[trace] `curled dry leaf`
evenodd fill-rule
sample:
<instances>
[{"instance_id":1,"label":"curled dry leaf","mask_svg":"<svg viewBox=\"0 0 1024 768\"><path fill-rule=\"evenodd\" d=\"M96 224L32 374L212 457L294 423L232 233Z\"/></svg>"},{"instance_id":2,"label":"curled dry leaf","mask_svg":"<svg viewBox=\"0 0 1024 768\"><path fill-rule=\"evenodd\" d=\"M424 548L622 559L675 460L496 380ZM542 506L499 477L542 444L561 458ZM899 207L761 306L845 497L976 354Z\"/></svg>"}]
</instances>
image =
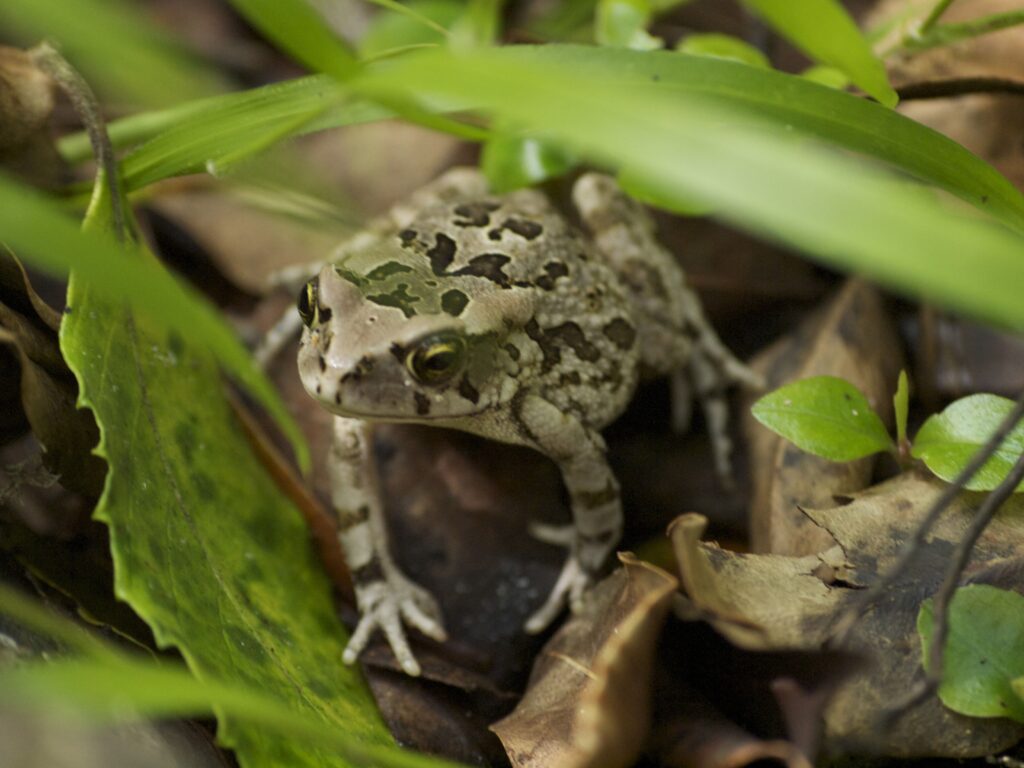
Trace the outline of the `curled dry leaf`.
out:
<instances>
[{"instance_id":1,"label":"curled dry leaf","mask_svg":"<svg viewBox=\"0 0 1024 768\"><path fill-rule=\"evenodd\" d=\"M570 619L548 643L535 665L526 694L513 713L493 725L514 767L577 768L588 766L611 768L630 765L639 755L647 737L650 724L652 670L656 644L677 583L671 575L624 553L619 557L624 565L590 592L581 612Z\"/></svg>"},{"instance_id":2,"label":"curled dry leaf","mask_svg":"<svg viewBox=\"0 0 1024 768\"><path fill-rule=\"evenodd\" d=\"M753 366L766 377L768 390L790 381L818 375L831 375L851 381L866 397L887 424L891 424L890 396L903 360L898 338L878 290L856 278L848 281L823 309L808 318L799 328L754 359ZM757 423L749 413L755 394L745 402L743 428L747 438L753 490L750 503L751 545L754 550L796 556L814 554L833 546L828 536L801 513L800 506L823 507L833 504L833 497L858 490L868 485L876 459L872 457L837 464L808 454Z\"/></svg>"},{"instance_id":3,"label":"curled dry leaf","mask_svg":"<svg viewBox=\"0 0 1024 768\"><path fill-rule=\"evenodd\" d=\"M25 177L28 181L43 186L54 185L60 166L60 161L51 137L45 129L54 107L55 99L55 86L51 78L36 66L29 53L15 48L0 45L0 165Z\"/></svg>"},{"instance_id":4,"label":"curled dry leaf","mask_svg":"<svg viewBox=\"0 0 1024 768\"><path fill-rule=\"evenodd\" d=\"M105 463L91 452L100 438L92 414L76 407L77 385L60 352L57 337L60 316L36 294L18 261L6 251L0 251L0 343L16 352L20 368L20 390L21 404L35 437L44 450L42 458L47 469L58 475L66 488L92 498L99 497L106 471Z\"/></svg>"},{"instance_id":5,"label":"curled dry leaf","mask_svg":"<svg viewBox=\"0 0 1024 768\"><path fill-rule=\"evenodd\" d=\"M836 545L821 554L796 558L773 555L739 555L697 541L703 522L696 516L683 517L672 527L672 537L688 599L689 617L700 615L738 647L752 650L821 649L828 644L834 618L856 598L856 590L890 568L942 487L941 481L922 473L908 473L850 497L842 507L806 512L811 521L829 534ZM962 493L943 516L909 572L856 625L847 647L870 658L872 666L839 687L825 712L825 746L832 750L878 753L898 757L970 757L1004 750L1024 737L1024 726L1004 719L972 719L951 712L934 697L908 713L889 731L878 730L878 715L907 691L920 671L921 655L915 620L921 603L935 592L944 575L952 551L984 494ZM1024 552L1024 500L1013 497L982 536L964 579L1020 590L1019 563Z\"/></svg>"}]
</instances>

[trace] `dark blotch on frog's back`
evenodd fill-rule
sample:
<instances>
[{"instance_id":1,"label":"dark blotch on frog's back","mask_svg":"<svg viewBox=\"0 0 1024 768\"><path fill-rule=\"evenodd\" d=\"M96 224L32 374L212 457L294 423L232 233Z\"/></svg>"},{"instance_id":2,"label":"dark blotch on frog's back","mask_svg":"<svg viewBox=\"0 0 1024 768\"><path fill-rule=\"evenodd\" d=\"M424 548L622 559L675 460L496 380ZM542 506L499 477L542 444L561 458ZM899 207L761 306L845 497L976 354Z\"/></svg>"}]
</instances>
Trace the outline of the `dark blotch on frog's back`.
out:
<instances>
[{"instance_id":1,"label":"dark blotch on frog's back","mask_svg":"<svg viewBox=\"0 0 1024 768\"><path fill-rule=\"evenodd\" d=\"M441 298L441 304L442 310L453 317L457 317L463 312L469 301L469 297L463 292L457 289L452 289L445 292Z\"/></svg>"}]
</instances>

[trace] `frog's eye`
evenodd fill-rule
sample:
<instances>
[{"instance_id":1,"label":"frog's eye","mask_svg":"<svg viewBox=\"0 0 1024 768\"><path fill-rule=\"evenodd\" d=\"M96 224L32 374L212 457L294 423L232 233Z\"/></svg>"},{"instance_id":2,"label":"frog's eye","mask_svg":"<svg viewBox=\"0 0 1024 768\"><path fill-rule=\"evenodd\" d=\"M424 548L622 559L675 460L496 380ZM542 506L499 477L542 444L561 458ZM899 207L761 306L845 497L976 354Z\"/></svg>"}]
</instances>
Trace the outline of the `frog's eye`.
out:
<instances>
[{"instance_id":1,"label":"frog's eye","mask_svg":"<svg viewBox=\"0 0 1024 768\"><path fill-rule=\"evenodd\" d=\"M440 333L424 338L411 350L406 359L406 366L417 380L425 384L440 384L452 378L461 369L465 356L465 343L461 337L452 333Z\"/></svg>"},{"instance_id":2,"label":"frog's eye","mask_svg":"<svg viewBox=\"0 0 1024 768\"><path fill-rule=\"evenodd\" d=\"M317 294L318 280L315 278L304 285L300 291L297 302L297 306L299 314L304 324L308 327L312 327L317 318L318 299Z\"/></svg>"}]
</instances>

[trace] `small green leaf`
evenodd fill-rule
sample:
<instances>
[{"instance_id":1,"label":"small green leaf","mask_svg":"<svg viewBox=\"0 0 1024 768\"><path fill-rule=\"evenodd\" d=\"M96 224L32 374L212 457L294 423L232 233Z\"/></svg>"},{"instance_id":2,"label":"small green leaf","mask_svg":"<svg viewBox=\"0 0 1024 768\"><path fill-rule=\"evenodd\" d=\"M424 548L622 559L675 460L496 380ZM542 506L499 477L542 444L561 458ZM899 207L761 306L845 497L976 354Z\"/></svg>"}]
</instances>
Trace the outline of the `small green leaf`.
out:
<instances>
[{"instance_id":1,"label":"small green leaf","mask_svg":"<svg viewBox=\"0 0 1024 768\"><path fill-rule=\"evenodd\" d=\"M595 36L598 43L606 46L628 48L636 50L652 50L661 48L664 44L660 39L650 35L646 30L651 18L651 8L648 0L602 0L598 3L595 24Z\"/></svg>"},{"instance_id":2,"label":"small green leaf","mask_svg":"<svg viewBox=\"0 0 1024 768\"><path fill-rule=\"evenodd\" d=\"M541 139L506 134L502 134L484 144L481 157L481 167L491 187L495 192L502 193L560 176L568 171L576 162L574 156L555 144Z\"/></svg>"},{"instance_id":3,"label":"small green leaf","mask_svg":"<svg viewBox=\"0 0 1024 768\"><path fill-rule=\"evenodd\" d=\"M833 461L849 461L892 448L892 441L880 419L859 390L847 381L833 376L820 376L797 381L782 387L759 399L752 408L752 413L759 422L805 451Z\"/></svg>"},{"instance_id":4,"label":"small green leaf","mask_svg":"<svg viewBox=\"0 0 1024 768\"><path fill-rule=\"evenodd\" d=\"M902 445L906 441L907 435L907 424L909 405L909 391L908 378L905 370L901 370L898 379L897 389L893 398L894 410L898 444Z\"/></svg>"},{"instance_id":5,"label":"small green leaf","mask_svg":"<svg viewBox=\"0 0 1024 768\"><path fill-rule=\"evenodd\" d=\"M948 45L1004 29L1024 24L1024 10L1016 10L988 15L979 18L957 23L938 24L919 35L908 37L902 44L904 50L918 52L936 47Z\"/></svg>"},{"instance_id":6,"label":"small green leaf","mask_svg":"<svg viewBox=\"0 0 1024 768\"><path fill-rule=\"evenodd\" d=\"M988 585L977 584L959 588L950 603L949 631L944 652L943 677L938 695L946 706L958 713L975 717L1006 717L1024 723L1024 701L1015 692L1012 682L1024 676L1024 596L1016 592L996 588ZM931 598L922 604L917 620L917 629L922 641L922 652L927 670L933 629L933 606Z\"/></svg>"},{"instance_id":7,"label":"small green leaf","mask_svg":"<svg viewBox=\"0 0 1024 768\"><path fill-rule=\"evenodd\" d=\"M731 60L762 68L772 68L766 56L758 49L741 39L730 35L715 33L689 34L676 47L677 51L690 54Z\"/></svg>"},{"instance_id":8,"label":"small green leaf","mask_svg":"<svg viewBox=\"0 0 1024 768\"><path fill-rule=\"evenodd\" d=\"M501 16L504 0L471 0L464 5L464 11L452 26L451 44L455 47L475 47L493 45L499 36L501 21Z\"/></svg>"},{"instance_id":9,"label":"small green leaf","mask_svg":"<svg viewBox=\"0 0 1024 768\"><path fill-rule=\"evenodd\" d=\"M821 85L838 90L842 90L846 88L850 85L850 80L848 76L840 70L834 67L823 65L813 65L799 74L803 78Z\"/></svg>"},{"instance_id":10,"label":"small green leaf","mask_svg":"<svg viewBox=\"0 0 1024 768\"><path fill-rule=\"evenodd\" d=\"M838 0L742 0L745 4L788 39L817 61L834 66L849 75L850 80L887 107L894 107L899 98L889 83L884 66L874 54L853 20Z\"/></svg>"},{"instance_id":11,"label":"small green leaf","mask_svg":"<svg viewBox=\"0 0 1024 768\"><path fill-rule=\"evenodd\" d=\"M952 481L986 443L1015 405L1012 400L990 394L975 394L953 402L940 413L928 418L917 433L912 450L912 456L922 460L932 472L944 480ZM1024 449L1024 423L1019 423L992 456L965 486L968 490L992 490L1004 479ZM1015 491L1024 490L1024 482Z\"/></svg>"}]
</instances>

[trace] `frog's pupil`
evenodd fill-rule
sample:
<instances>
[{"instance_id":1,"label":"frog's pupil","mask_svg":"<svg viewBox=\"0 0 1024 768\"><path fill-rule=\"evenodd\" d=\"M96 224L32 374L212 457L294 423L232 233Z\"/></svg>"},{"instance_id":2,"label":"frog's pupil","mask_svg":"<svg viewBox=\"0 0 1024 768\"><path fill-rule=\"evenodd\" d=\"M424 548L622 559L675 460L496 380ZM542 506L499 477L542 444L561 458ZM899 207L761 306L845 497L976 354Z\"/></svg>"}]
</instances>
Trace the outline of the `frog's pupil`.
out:
<instances>
[{"instance_id":1,"label":"frog's pupil","mask_svg":"<svg viewBox=\"0 0 1024 768\"><path fill-rule=\"evenodd\" d=\"M428 354L426 361L426 368L433 372L442 372L448 369L454 363L454 352L447 348Z\"/></svg>"},{"instance_id":2,"label":"frog's pupil","mask_svg":"<svg viewBox=\"0 0 1024 768\"><path fill-rule=\"evenodd\" d=\"M304 324L311 327L315 319L317 299L317 288L315 280L304 285L300 291L297 302L298 311Z\"/></svg>"}]
</instances>

